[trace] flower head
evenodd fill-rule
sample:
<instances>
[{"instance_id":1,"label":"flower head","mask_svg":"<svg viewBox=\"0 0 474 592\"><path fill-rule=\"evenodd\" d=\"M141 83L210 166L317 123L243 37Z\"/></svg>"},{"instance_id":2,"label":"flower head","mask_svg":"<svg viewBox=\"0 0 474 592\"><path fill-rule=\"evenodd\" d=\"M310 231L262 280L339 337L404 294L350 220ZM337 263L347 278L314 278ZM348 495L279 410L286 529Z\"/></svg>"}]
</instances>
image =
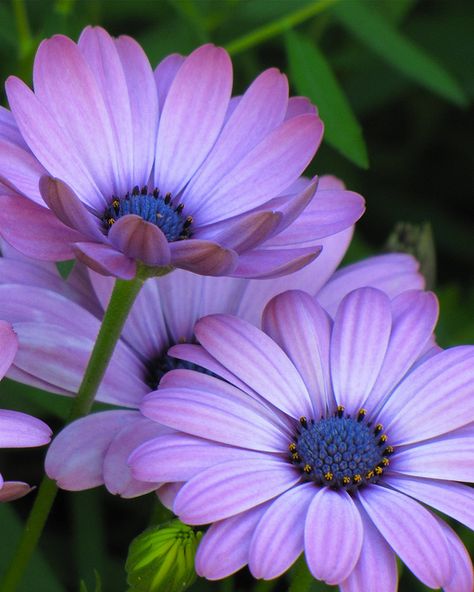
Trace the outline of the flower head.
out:
<instances>
[{"instance_id":1,"label":"flower head","mask_svg":"<svg viewBox=\"0 0 474 592\"><path fill-rule=\"evenodd\" d=\"M0 448L20 448L47 444L50 440L51 431L47 425L40 420L20 412L9 410L0 409ZM0 366L0 380L5 375L15 357L18 347L18 340L11 326L4 321L0 321L0 349L1 353ZM0 502L10 501L26 495L32 488L26 483L17 481L4 481L0 474Z\"/></svg>"},{"instance_id":2,"label":"flower head","mask_svg":"<svg viewBox=\"0 0 474 592\"><path fill-rule=\"evenodd\" d=\"M262 319L265 333L242 320L226 315L213 315L198 322L195 329L204 367L223 367L226 381L187 370L172 371L163 378L158 391L147 396L141 408L144 415L178 431L143 444L129 459L136 478L179 482L172 507L185 524L212 524L199 546L196 563L198 573L212 580L227 576L247 563L254 577L270 579L286 571L302 552L314 577L340 586L342 591L391 591L397 589L396 553L425 585L468 592L473 586L471 565L462 544L452 530L422 504L426 503L472 527L474 514L474 490L455 481L473 482L474 408L474 347L464 346L442 351L432 347L432 334L437 316L437 301L431 292L407 291L392 300L375 288L361 288L349 293L340 303L333 321L311 296L296 290L279 295L267 305Z\"/></svg>"},{"instance_id":3,"label":"flower head","mask_svg":"<svg viewBox=\"0 0 474 592\"><path fill-rule=\"evenodd\" d=\"M301 268L320 253L320 239L350 226L363 214L363 199L356 194L335 195L327 203L311 205L317 182L297 182L319 146L324 128L314 108L305 98L288 98L288 82L276 68L263 72L241 97L231 98L232 66L226 50L207 44L187 56L168 55L153 72L141 47L129 37L111 38L104 29L87 27L76 44L60 34L41 43L34 64L34 93L19 79L12 77L5 84L17 131L7 110L3 110L0 124L0 163L8 194L2 196L1 215L4 238L27 255L51 260L76 256L99 273L131 279L135 273L137 260L151 267L177 267L206 275L246 277L277 276ZM307 209L304 219L288 233L287 228Z\"/></svg>"},{"instance_id":4,"label":"flower head","mask_svg":"<svg viewBox=\"0 0 474 592\"><path fill-rule=\"evenodd\" d=\"M393 254L372 258L334 272L347 247L352 232L345 231L323 241L329 247L309 266L288 276L270 280L246 280L234 278L210 278L178 270L164 277L147 280L134 306L97 394L97 400L123 408L93 414L68 426L56 437L47 454L46 469L62 488L76 490L104 484L110 491L129 498L158 488L161 482L151 483L132 478L126 462L131 451L143 442L169 430L142 416L137 410L146 394L154 390L165 373L172 368L202 366L193 329L197 319L212 313L232 313L259 326L263 308L272 296L291 286L303 288L323 299L328 306L335 306L346 293L361 284L379 286L394 296L404 290L423 287L423 280L415 260L409 256ZM20 340L19 352L9 372L10 378L59 394L73 396L77 391L113 285L113 279L94 273L77 263L67 281L60 279L54 264L31 262L9 248L0 260L0 310L13 324ZM169 347L184 343L198 356L195 360L182 361L168 354Z\"/></svg>"}]
</instances>

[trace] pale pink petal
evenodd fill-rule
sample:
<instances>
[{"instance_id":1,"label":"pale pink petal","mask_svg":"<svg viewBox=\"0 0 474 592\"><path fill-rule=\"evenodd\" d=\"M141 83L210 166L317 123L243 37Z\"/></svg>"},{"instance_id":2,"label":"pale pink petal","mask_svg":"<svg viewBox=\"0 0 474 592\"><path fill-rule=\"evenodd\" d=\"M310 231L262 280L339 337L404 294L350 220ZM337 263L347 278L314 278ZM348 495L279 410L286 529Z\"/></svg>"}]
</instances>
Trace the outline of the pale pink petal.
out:
<instances>
[{"instance_id":1,"label":"pale pink petal","mask_svg":"<svg viewBox=\"0 0 474 592\"><path fill-rule=\"evenodd\" d=\"M38 187L39 178L47 172L30 152L7 141L0 139L0 177L4 184L35 202L44 205Z\"/></svg>"},{"instance_id":2,"label":"pale pink petal","mask_svg":"<svg viewBox=\"0 0 474 592\"><path fill-rule=\"evenodd\" d=\"M159 63L154 72L155 83L157 89L159 108L160 112L163 110L164 104L172 83L179 69L185 60L184 56L175 53L167 56Z\"/></svg>"}]
</instances>

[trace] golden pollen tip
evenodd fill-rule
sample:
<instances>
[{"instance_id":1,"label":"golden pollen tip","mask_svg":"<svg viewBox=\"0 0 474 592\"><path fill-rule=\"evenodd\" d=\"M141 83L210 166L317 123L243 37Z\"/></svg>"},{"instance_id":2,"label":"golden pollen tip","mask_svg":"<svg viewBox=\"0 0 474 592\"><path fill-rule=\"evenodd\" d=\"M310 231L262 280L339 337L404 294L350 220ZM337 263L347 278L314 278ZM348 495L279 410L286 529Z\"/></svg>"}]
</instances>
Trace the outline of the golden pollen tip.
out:
<instances>
[{"instance_id":1,"label":"golden pollen tip","mask_svg":"<svg viewBox=\"0 0 474 592\"><path fill-rule=\"evenodd\" d=\"M313 470L312 469L311 465L307 464L306 464L303 469L303 470L305 473L309 473Z\"/></svg>"},{"instance_id":2,"label":"golden pollen tip","mask_svg":"<svg viewBox=\"0 0 474 592\"><path fill-rule=\"evenodd\" d=\"M333 473L329 472L325 473L324 477L326 481L332 481L333 477Z\"/></svg>"},{"instance_id":3,"label":"golden pollen tip","mask_svg":"<svg viewBox=\"0 0 474 592\"><path fill-rule=\"evenodd\" d=\"M354 474L353 481L356 483L360 483L362 480L362 478L360 474L356 474L355 476Z\"/></svg>"}]
</instances>

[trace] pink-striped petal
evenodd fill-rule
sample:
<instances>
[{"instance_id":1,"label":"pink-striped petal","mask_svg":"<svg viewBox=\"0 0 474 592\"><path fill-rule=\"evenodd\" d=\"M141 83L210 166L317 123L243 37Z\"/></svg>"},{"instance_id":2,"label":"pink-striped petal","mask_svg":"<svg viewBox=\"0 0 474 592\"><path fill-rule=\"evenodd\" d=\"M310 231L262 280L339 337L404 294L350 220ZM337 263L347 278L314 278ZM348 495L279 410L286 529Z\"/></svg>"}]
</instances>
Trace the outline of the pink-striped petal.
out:
<instances>
[{"instance_id":1,"label":"pink-striped petal","mask_svg":"<svg viewBox=\"0 0 474 592\"><path fill-rule=\"evenodd\" d=\"M202 163L213 145L221 129L230 97L232 82L232 66L226 50L207 44L194 51L182 64L173 80L161 112L158 134L155 164L155 185L165 193L175 195L182 189Z\"/></svg>"},{"instance_id":2,"label":"pink-striped petal","mask_svg":"<svg viewBox=\"0 0 474 592\"><path fill-rule=\"evenodd\" d=\"M342 302L336 314L332 335L330 356L332 383L337 404L344 406L347 412L353 414L358 412L378 377L385 355L390 335L392 320L389 299L385 294L372 288L363 288L349 294Z\"/></svg>"},{"instance_id":3,"label":"pink-striped petal","mask_svg":"<svg viewBox=\"0 0 474 592\"><path fill-rule=\"evenodd\" d=\"M262 454L262 458L258 460L234 460L214 466L200 473L186 483L177 495L174 506L174 512L179 516L181 520L189 524L205 524L233 516L278 496L298 483L301 477L299 473L287 462Z\"/></svg>"},{"instance_id":4,"label":"pink-striped petal","mask_svg":"<svg viewBox=\"0 0 474 592\"><path fill-rule=\"evenodd\" d=\"M203 195L208 195L224 176L229 173L246 154L258 144L268 133L282 122L285 112L288 99L288 83L286 77L273 67L259 75L247 90L226 123L216 142L199 172L186 189L183 195L183 201L191 208L198 208Z\"/></svg>"},{"instance_id":5,"label":"pink-striped petal","mask_svg":"<svg viewBox=\"0 0 474 592\"><path fill-rule=\"evenodd\" d=\"M269 503L264 503L240 514L215 523L210 527L201 540L196 554L195 563L196 571L200 576L210 580L216 580L224 578L234 573L247 564L250 542L256 525L267 508Z\"/></svg>"},{"instance_id":6,"label":"pink-striped petal","mask_svg":"<svg viewBox=\"0 0 474 592\"><path fill-rule=\"evenodd\" d=\"M318 490L313 483L306 483L286 491L273 501L262 517L255 529L251 542L249 553L249 568L254 578L273 579L284 573L296 560L303 550L304 546L304 528L307 511L310 504Z\"/></svg>"},{"instance_id":7,"label":"pink-striped petal","mask_svg":"<svg viewBox=\"0 0 474 592\"><path fill-rule=\"evenodd\" d=\"M384 479L384 483L448 515L463 523L472 530L474 529L474 492L473 488L462 484L422 478L411 478L405 475L387 475Z\"/></svg>"},{"instance_id":8,"label":"pink-striped petal","mask_svg":"<svg viewBox=\"0 0 474 592\"><path fill-rule=\"evenodd\" d=\"M392 304L392 329L386 354L379 375L371 392L364 404L368 409L376 410L390 392L403 378L405 374L421 354L432 336L438 315L438 303L434 294L420 291L406 291L395 298Z\"/></svg>"},{"instance_id":9,"label":"pink-striped petal","mask_svg":"<svg viewBox=\"0 0 474 592\"><path fill-rule=\"evenodd\" d=\"M305 524L305 531L304 535L306 560L313 576L330 584L338 584L345 580L353 570L359 558L363 540L363 526L360 513L351 497L343 490L336 491L323 486L318 492L309 507Z\"/></svg>"},{"instance_id":10,"label":"pink-striped petal","mask_svg":"<svg viewBox=\"0 0 474 592\"><path fill-rule=\"evenodd\" d=\"M208 377L209 386L201 387L192 383L193 372L189 372L188 388L162 388L155 394L146 397L140 408L144 415L169 427L221 443L257 450L272 452L285 452L288 446L290 435L283 433L277 422L273 422L264 408L244 393L222 381Z\"/></svg>"},{"instance_id":11,"label":"pink-striped petal","mask_svg":"<svg viewBox=\"0 0 474 592\"><path fill-rule=\"evenodd\" d=\"M449 547L451 563L452 567L451 572L451 578L448 584L445 585L443 589L446 592L471 592L474 588L474 576L472 562L464 544L452 528L447 525L444 521L436 517L437 520L445 535Z\"/></svg>"},{"instance_id":12,"label":"pink-striped petal","mask_svg":"<svg viewBox=\"0 0 474 592\"><path fill-rule=\"evenodd\" d=\"M360 555L356 565L347 579L340 583L340 592L398 592L398 575L395 554L375 527L360 505L356 504L363 518L364 536Z\"/></svg>"},{"instance_id":13,"label":"pink-striped petal","mask_svg":"<svg viewBox=\"0 0 474 592\"><path fill-rule=\"evenodd\" d=\"M38 187L38 182L40 177L47 172L30 152L2 138L0 140L0 177L3 183L15 191L24 195L35 202L44 205Z\"/></svg>"},{"instance_id":14,"label":"pink-striped petal","mask_svg":"<svg viewBox=\"0 0 474 592\"><path fill-rule=\"evenodd\" d=\"M283 350L288 356L304 381L308 392L311 397L314 410L312 418L319 418L326 414L329 406L332 402L332 392L329 371L329 353L331 322L328 316L312 297L306 293L293 290L285 292L271 300L265 309L262 320L262 326L264 330Z\"/></svg>"},{"instance_id":15,"label":"pink-striped petal","mask_svg":"<svg viewBox=\"0 0 474 592\"><path fill-rule=\"evenodd\" d=\"M94 75L77 45L65 36L57 35L41 43L36 53L33 74L33 78L35 93L41 103L46 106L65 136L69 139L80 160L91 175L105 200L109 200L112 194L123 194L124 187L120 172L120 162L115 151L112 127L106 104ZM53 176L63 178L74 191L85 201L93 196L82 196L76 185L48 166L46 167Z\"/></svg>"},{"instance_id":16,"label":"pink-striped petal","mask_svg":"<svg viewBox=\"0 0 474 592\"><path fill-rule=\"evenodd\" d=\"M302 115L285 122L270 133L237 164L217 185L196 210L193 206L193 213L200 222L211 223L243 213L263 204L283 191L302 173L314 155L322 138L323 128L321 120L316 115Z\"/></svg>"},{"instance_id":17,"label":"pink-striped petal","mask_svg":"<svg viewBox=\"0 0 474 592\"><path fill-rule=\"evenodd\" d=\"M426 585L433 588L443 587L449 582L451 575L451 565L448 546L443 531L431 513L419 503L400 493L378 486L371 486L359 490L359 498L363 507L381 534L392 548L413 573Z\"/></svg>"},{"instance_id":18,"label":"pink-striped petal","mask_svg":"<svg viewBox=\"0 0 474 592\"><path fill-rule=\"evenodd\" d=\"M379 417L389 434L392 445L398 445L418 442L453 430L474 421L474 401L472 386L474 382L474 346L459 346L442 352L430 358L408 375L392 394L383 407Z\"/></svg>"},{"instance_id":19,"label":"pink-striped petal","mask_svg":"<svg viewBox=\"0 0 474 592\"><path fill-rule=\"evenodd\" d=\"M304 383L292 362L276 343L264 333L248 323L237 318L224 315L211 315L198 322L195 327L195 335L204 348L229 370L236 375L261 396L292 417L299 418L304 415L311 417L313 412L312 403ZM242 352L246 353L244 358Z\"/></svg>"},{"instance_id":20,"label":"pink-striped petal","mask_svg":"<svg viewBox=\"0 0 474 592\"><path fill-rule=\"evenodd\" d=\"M142 481L163 482L177 482L189 480L199 473L218 464L234 460L258 460L262 458L262 454L251 450L217 444L208 440L181 433L171 433L156 437L136 448L130 456L128 461L134 477Z\"/></svg>"},{"instance_id":21,"label":"pink-striped petal","mask_svg":"<svg viewBox=\"0 0 474 592\"><path fill-rule=\"evenodd\" d=\"M179 69L185 60L184 56L175 53L167 56L159 63L154 72L154 77L157 91L160 115L162 111L165 103L165 101L172 83Z\"/></svg>"}]
</instances>

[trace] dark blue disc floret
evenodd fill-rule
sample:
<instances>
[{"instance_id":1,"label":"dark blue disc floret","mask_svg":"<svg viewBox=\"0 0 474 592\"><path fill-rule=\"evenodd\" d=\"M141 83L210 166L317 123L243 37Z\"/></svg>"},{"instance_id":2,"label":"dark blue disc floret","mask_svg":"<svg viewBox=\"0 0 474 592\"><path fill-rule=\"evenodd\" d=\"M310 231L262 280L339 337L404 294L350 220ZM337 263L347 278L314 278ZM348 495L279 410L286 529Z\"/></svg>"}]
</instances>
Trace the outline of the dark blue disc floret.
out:
<instances>
[{"instance_id":1,"label":"dark blue disc floret","mask_svg":"<svg viewBox=\"0 0 474 592\"><path fill-rule=\"evenodd\" d=\"M158 226L166 236L168 242L186 239L190 237L190 227L193 221L191 216L183 217L183 204L173 205L170 193L162 196L156 188L151 194L146 186L140 190L137 185L131 193L127 193L124 198L113 197L112 202L105 210L102 219L105 229L109 230L116 221L127 214L134 214L139 216L144 220Z\"/></svg>"},{"instance_id":2,"label":"dark blue disc floret","mask_svg":"<svg viewBox=\"0 0 474 592\"><path fill-rule=\"evenodd\" d=\"M295 438L289 447L292 462L301 468L307 479L314 481L318 484L351 491L364 484L377 482L389 462L387 457L393 452L393 448L387 445L387 436L381 433L384 428L379 424L373 426L365 420L366 410L360 410L356 418L344 415L344 409L341 405L334 416L317 420L301 418Z\"/></svg>"}]
</instances>

